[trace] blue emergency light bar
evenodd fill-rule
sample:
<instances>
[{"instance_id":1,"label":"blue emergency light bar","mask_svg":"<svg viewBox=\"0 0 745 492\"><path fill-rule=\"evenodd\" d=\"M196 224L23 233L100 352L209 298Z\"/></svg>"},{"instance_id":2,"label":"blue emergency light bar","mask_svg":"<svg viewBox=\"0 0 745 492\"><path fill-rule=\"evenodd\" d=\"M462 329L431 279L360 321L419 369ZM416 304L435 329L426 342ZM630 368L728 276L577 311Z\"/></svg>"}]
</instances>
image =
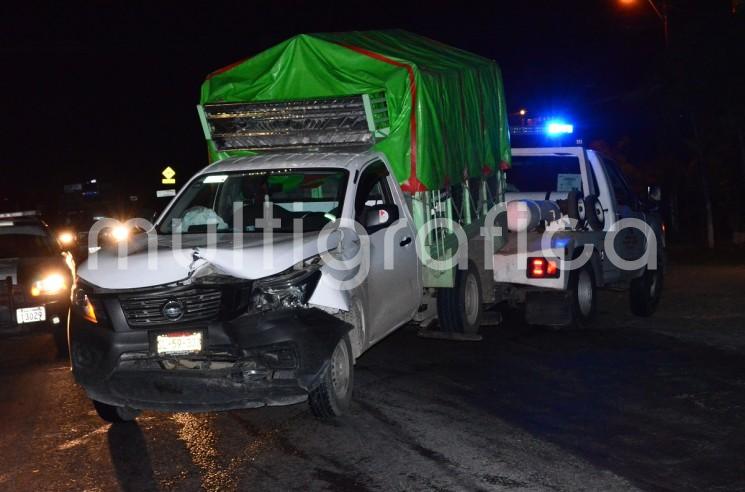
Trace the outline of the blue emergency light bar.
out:
<instances>
[{"instance_id":1,"label":"blue emergency light bar","mask_svg":"<svg viewBox=\"0 0 745 492\"><path fill-rule=\"evenodd\" d=\"M574 131L574 127L572 124L568 124L562 121L555 120L548 122L545 128L546 133L550 136L555 136L568 134L572 134Z\"/></svg>"},{"instance_id":2,"label":"blue emergency light bar","mask_svg":"<svg viewBox=\"0 0 745 492\"><path fill-rule=\"evenodd\" d=\"M548 117L542 116L529 117L521 114L520 117L511 118L510 134L513 139L511 144L515 147L552 147L583 144L582 139L577 133L573 122L560 116Z\"/></svg>"}]
</instances>

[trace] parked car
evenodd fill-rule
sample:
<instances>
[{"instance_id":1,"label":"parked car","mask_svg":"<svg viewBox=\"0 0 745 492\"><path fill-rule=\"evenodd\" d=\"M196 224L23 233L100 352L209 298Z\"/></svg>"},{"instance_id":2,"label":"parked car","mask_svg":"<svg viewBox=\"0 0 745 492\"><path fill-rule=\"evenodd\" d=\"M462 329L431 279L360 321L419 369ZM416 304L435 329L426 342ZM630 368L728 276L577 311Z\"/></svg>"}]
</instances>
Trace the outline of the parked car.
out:
<instances>
[{"instance_id":1,"label":"parked car","mask_svg":"<svg viewBox=\"0 0 745 492\"><path fill-rule=\"evenodd\" d=\"M18 334L38 332L52 332L59 352L67 354L67 337L66 324L70 301L70 289L72 285L74 265L71 255L62 249L47 226L35 212L0 213L0 309L0 334Z\"/></svg>"}]
</instances>

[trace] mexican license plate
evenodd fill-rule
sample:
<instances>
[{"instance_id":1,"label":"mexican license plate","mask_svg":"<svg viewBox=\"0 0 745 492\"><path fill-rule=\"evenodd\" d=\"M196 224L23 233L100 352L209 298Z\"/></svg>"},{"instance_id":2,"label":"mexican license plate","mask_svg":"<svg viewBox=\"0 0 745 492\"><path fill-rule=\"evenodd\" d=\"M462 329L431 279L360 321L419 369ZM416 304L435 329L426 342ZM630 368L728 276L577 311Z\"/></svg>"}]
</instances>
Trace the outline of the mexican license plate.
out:
<instances>
[{"instance_id":1,"label":"mexican license plate","mask_svg":"<svg viewBox=\"0 0 745 492\"><path fill-rule=\"evenodd\" d=\"M22 308L16 310L16 318L18 324L31 323L45 321L46 319L46 314L45 307L40 307Z\"/></svg>"},{"instance_id":2,"label":"mexican license plate","mask_svg":"<svg viewBox=\"0 0 745 492\"><path fill-rule=\"evenodd\" d=\"M201 352L203 348L203 331L180 331L178 332L173 332L157 334L155 338L156 350L157 354L162 355L166 355L185 354Z\"/></svg>"}]
</instances>

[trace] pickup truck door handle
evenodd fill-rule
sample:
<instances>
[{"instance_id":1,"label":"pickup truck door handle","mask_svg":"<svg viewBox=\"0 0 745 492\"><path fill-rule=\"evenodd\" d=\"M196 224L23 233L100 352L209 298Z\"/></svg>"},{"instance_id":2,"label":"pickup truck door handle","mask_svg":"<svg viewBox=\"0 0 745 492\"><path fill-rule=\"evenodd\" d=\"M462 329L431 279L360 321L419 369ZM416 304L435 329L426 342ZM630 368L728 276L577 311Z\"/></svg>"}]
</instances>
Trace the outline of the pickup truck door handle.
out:
<instances>
[{"instance_id":1,"label":"pickup truck door handle","mask_svg":"<svg viewBox=\"0 0 745 492\"><path fill-rule=\"evenodd\" d=\"M403 247L411 243L412 241L411 237L404 237L400 242L400 246Z\"/></svg>"}]
</instances>

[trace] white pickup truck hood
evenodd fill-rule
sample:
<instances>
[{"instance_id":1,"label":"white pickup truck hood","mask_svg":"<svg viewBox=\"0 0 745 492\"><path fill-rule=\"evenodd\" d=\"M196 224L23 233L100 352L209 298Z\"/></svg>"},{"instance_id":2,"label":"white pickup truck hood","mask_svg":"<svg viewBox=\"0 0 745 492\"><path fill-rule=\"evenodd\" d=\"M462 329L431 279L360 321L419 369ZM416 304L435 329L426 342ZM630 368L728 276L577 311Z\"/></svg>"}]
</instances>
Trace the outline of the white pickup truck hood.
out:
<instances>
[{"instance_id":1,"label":"white pickup truck hood","mask_svg":"<svg viewBox=\"0 0 745 492\"><path fill-rule=\"evenodd\" d=\"M263 234L245 235L241 247L234 247L233 234L219 235L211 246L204 235L194 236L184 235L181 245L176 245L170 236L162 236L157 238L157 247L152 247L148 250L147 236L144 234L135 238L127 244L127 251L120 255L118 247L102 249L90 255L88 259L78 267L77 274L84 281L103 289L135 289L168 284L185 280L205 268L210 267L217 273L245 279L258 279L278 273L288 269L298 262L332 249L338 245L340 234L336 231L319 247L319 232L307 233L294 240L293 234L274 234L270 245L265 246Z\"/></svg>"}]
</instances>

